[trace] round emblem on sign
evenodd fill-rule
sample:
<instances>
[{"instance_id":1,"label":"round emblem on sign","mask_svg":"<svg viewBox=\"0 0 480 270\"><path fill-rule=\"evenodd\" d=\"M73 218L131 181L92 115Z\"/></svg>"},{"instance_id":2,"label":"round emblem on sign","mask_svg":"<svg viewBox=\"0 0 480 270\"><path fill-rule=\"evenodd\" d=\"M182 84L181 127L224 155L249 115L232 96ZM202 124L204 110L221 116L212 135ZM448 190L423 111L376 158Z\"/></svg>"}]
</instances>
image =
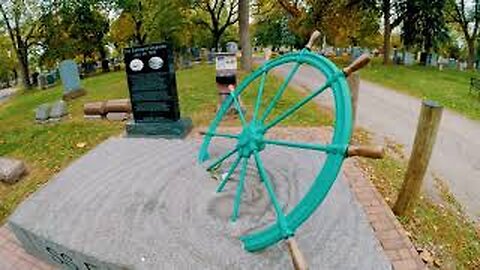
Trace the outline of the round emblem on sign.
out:
<instances>
[{"instance_id":1,"label":"round emblem on sign","mask_svg":"<svg viewBox=\"0 0 480 270\"><path fill-rule=\"evenodd\" d=\"M134 59L131 61L129 66L132 71L138 71L142 70L144 66L143 62L139 59Z\"/></svg>"},{"instance_id":2,"label":"round emblem on sign","mask_svg":"<svg viewBox=\"0 0 480 270\"><path fill-rule=\"evenodd\" d=\"M159 69L163 66L164 62L162 59L162 58L156 56L151 58L150 57L149 64L150 68L151 68L155 70Z\"/></svg>"}]
</instances>

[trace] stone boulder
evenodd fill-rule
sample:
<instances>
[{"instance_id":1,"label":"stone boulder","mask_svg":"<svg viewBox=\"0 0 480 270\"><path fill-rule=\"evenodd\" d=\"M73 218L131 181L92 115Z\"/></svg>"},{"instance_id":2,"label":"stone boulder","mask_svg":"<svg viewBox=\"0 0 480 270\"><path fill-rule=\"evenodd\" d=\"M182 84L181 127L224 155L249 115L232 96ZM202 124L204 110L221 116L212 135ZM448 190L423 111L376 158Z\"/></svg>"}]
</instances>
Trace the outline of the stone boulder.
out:
<instances>
[{"instance_id":1,"label":"stone boulder","mask_svg":"<svg viewBox=\"0 0 480 270\"><path fill-rule=\"evenodd\" d=\"M8 158L4 158L0 157L0 181L1 181L12 184L19 181L22 175L23 176L26 172L26 167L23 161Z\"/></svg>"}]
</instances>

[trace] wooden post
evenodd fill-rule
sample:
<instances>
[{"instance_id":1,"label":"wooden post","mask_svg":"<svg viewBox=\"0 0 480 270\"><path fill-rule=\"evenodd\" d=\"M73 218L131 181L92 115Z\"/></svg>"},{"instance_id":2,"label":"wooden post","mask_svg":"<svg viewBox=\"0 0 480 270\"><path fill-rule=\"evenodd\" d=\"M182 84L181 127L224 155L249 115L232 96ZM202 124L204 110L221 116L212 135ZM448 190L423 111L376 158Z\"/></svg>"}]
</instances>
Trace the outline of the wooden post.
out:
<instances>
[{"instance_id":1,"label":"wooden post","mask_svg":"<svg viewBox=\"0 0 480 270\"><path fill-rule=\"evenodd\" d=\"M300 250L296 241L293 237L290 238L286 240L286 241L288 249L289 252L291 257L293 266L294 266L294 270L307 270L308 266L306 261L301 251Z\"/></svg>"},{"instance_id":2,"label":"wooden post","mask_svg":"<svg viewBox=\"0 0 480 270\"><path fill-rule=\"evenodd\" d=\"M409 161L407 171L405 175L404 181L393 210L396 215L404 216L409 214L420 192L422 184L435 142L443 110L443 107L432 101L423 101L413 147Z\"/></svg>"},{"instance_id":3,"label":"wooden post","mask_svg":"<svg viewBox=\"0 0 480 270\"><path fill-rule=\"evenodd\" d=\"M360 79L359 74L355 72L346 78L349 85L349 87L351 91L352 113L352 132L354 129L356 120L357 108L358 96L360 83Z\"/></svg>"}]
</instances>

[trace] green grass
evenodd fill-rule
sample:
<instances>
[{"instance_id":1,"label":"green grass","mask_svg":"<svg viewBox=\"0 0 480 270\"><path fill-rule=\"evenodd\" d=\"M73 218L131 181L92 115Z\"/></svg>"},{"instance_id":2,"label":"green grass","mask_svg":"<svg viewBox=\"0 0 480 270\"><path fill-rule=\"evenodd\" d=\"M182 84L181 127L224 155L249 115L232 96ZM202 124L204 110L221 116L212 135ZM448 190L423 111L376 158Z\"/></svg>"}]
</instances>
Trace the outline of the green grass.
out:
<instances>
[{"instance_id":1,"label":"green grass","mask_svg":"<svg viewBox=\"0 0 480 270\"><path fill-rule=\"evenodd\" d=\"M56 173L67 166L70 162L76 159L112 135L120 135L124 129L124 123L101 121L88 121L83 119L83 104L86 102L128 97L128 91L124 71L96 76L87 79L81 82L89 94L68 103L70 116L62 123L41 125L34 122L34 110L38 105L49 102L53 102L61 98L62 91L60 86L45 90L24 91L13 97L6 103L0 106L0 156L8 156L23 160L28 164L29 174L19 182L11 185L0 183L0 225L4 222L6 218L24 198L44 184ZM177 72L177 81L182 115L192 117L195 125L200 126L207 125L215 114L218 97L215 84L214 66L199 66L194 68ZM315 105L310 104L282 124L305 126L331 123L330 118L322 113ZM272 115L274 115L302 98L300 94L291 90L286 92L282 101ZM266 96L271 96L281 83L273 77L268 79L265 92ZM255 96L253 91L246 95L243 101L247 108L251 108ZM77 147L78 143L86 143L86 147Z\"/></svg>"},{"instance_id":2,"label":"green grass","mask_svg":"<svg viewBox=\"0 0 480 270\"><path fill-rule=\"evenodd\" d=\"M361 77L366 80L374 82L395 90L406 93L410 95L424 99L430 99L438 102L447 108L454 110L472 119L480 120L480 96L469 94L469 85L471 77L480 77L480 73L473 71L462 71L447 69L441 71L436 68L420 66L398 66L394 65L386 66L381 65L376 59L369 66L361 71Z\"/></svg>"},{"instance_id":3,"label":"green grass","mask_svg":"<svg viewBox=\"0 0 480 270\"><path fill-rule=\"evenodd\" d=\"M425 249L433 253L434 258L440 263L442 269L480 269L480 232L476 231L474 224L470 222L463 213L458 203L443 182L437 179L437 186L442 183L438 188L442 198L442 203L435 202L426 196L421 196L417 201L411 215L407 217L399 217L399 220L410 234L415 246ZM402 184L406 169L406 161L402 155L403 151L398 145L388 142L387 147L387 154L385 158L380 160L358 159L360 166L367 172L370 179L392 208ZM370 144L370 135L364 131L355 132L354 141L361 144Z\"/></svg>"}]
</instances>

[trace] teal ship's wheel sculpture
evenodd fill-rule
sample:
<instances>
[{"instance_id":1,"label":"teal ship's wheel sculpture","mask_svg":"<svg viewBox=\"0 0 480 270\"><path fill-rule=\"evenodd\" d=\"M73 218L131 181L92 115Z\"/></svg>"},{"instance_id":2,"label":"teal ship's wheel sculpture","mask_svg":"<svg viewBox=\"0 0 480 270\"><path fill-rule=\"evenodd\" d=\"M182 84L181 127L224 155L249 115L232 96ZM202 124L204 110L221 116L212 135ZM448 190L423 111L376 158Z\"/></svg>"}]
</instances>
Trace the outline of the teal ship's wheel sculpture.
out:
<instances>
[{"instance_id":1,"label":"teal ship's wheel sculpture","mask_svg":"<svg viewBox=\"0 0 480 270\"><path fill-rule=\"evenodd\" d=\"M238 166L240 166L240 175L234 198L232 221L236 221L238 214L249 158L255 161L259 176L269 196L276 214L276 223L258 232L240 237L246 250L252 252L260 250L272 245L283 239L287 239L293 236L296 229L309 218L324 199L335 180L348 151L352 129L352 113L350 91L346 79L349 75L367 64L370 57L363 55L347 68L340 70L328 59L310 51L311 46L320 33L315 31L305 49L298 52L287 54L266 63L247 77L231 94L223 103L205 135L199 154L199 161L204 162L210 159L209 148L212 138L217 137L232 139L237 141L235 147L215 160L208 164L208 170L214 169L227 159L236 157L233 163L217 188L217 192L221 192ZM281 205L275 193L260 154L269 145L274 145L302 149L315 150L325 152L327 156L323 167L302 200L287 214L283 213ZM294 113L328 88L332 89L334 103L335 119L333 135L331 144L321 145L279 140L266 139L265 135L272 128ZM287 88L288 84L301 65L308 65L320 71L326 77L326 82L302 100L269 121L267 119ZM267 107L263 110L263 114L259 114L264 87L269 71L278 66L293 63L294 66ZM246 116L240 104L240 97L249 84L260 77L260 84L251 118L248 122ZM236 110L242 126L242 131L238 134L232 134L220 133L216 131L219 123L232 105Z\"/></svg>"}]
</instances>

